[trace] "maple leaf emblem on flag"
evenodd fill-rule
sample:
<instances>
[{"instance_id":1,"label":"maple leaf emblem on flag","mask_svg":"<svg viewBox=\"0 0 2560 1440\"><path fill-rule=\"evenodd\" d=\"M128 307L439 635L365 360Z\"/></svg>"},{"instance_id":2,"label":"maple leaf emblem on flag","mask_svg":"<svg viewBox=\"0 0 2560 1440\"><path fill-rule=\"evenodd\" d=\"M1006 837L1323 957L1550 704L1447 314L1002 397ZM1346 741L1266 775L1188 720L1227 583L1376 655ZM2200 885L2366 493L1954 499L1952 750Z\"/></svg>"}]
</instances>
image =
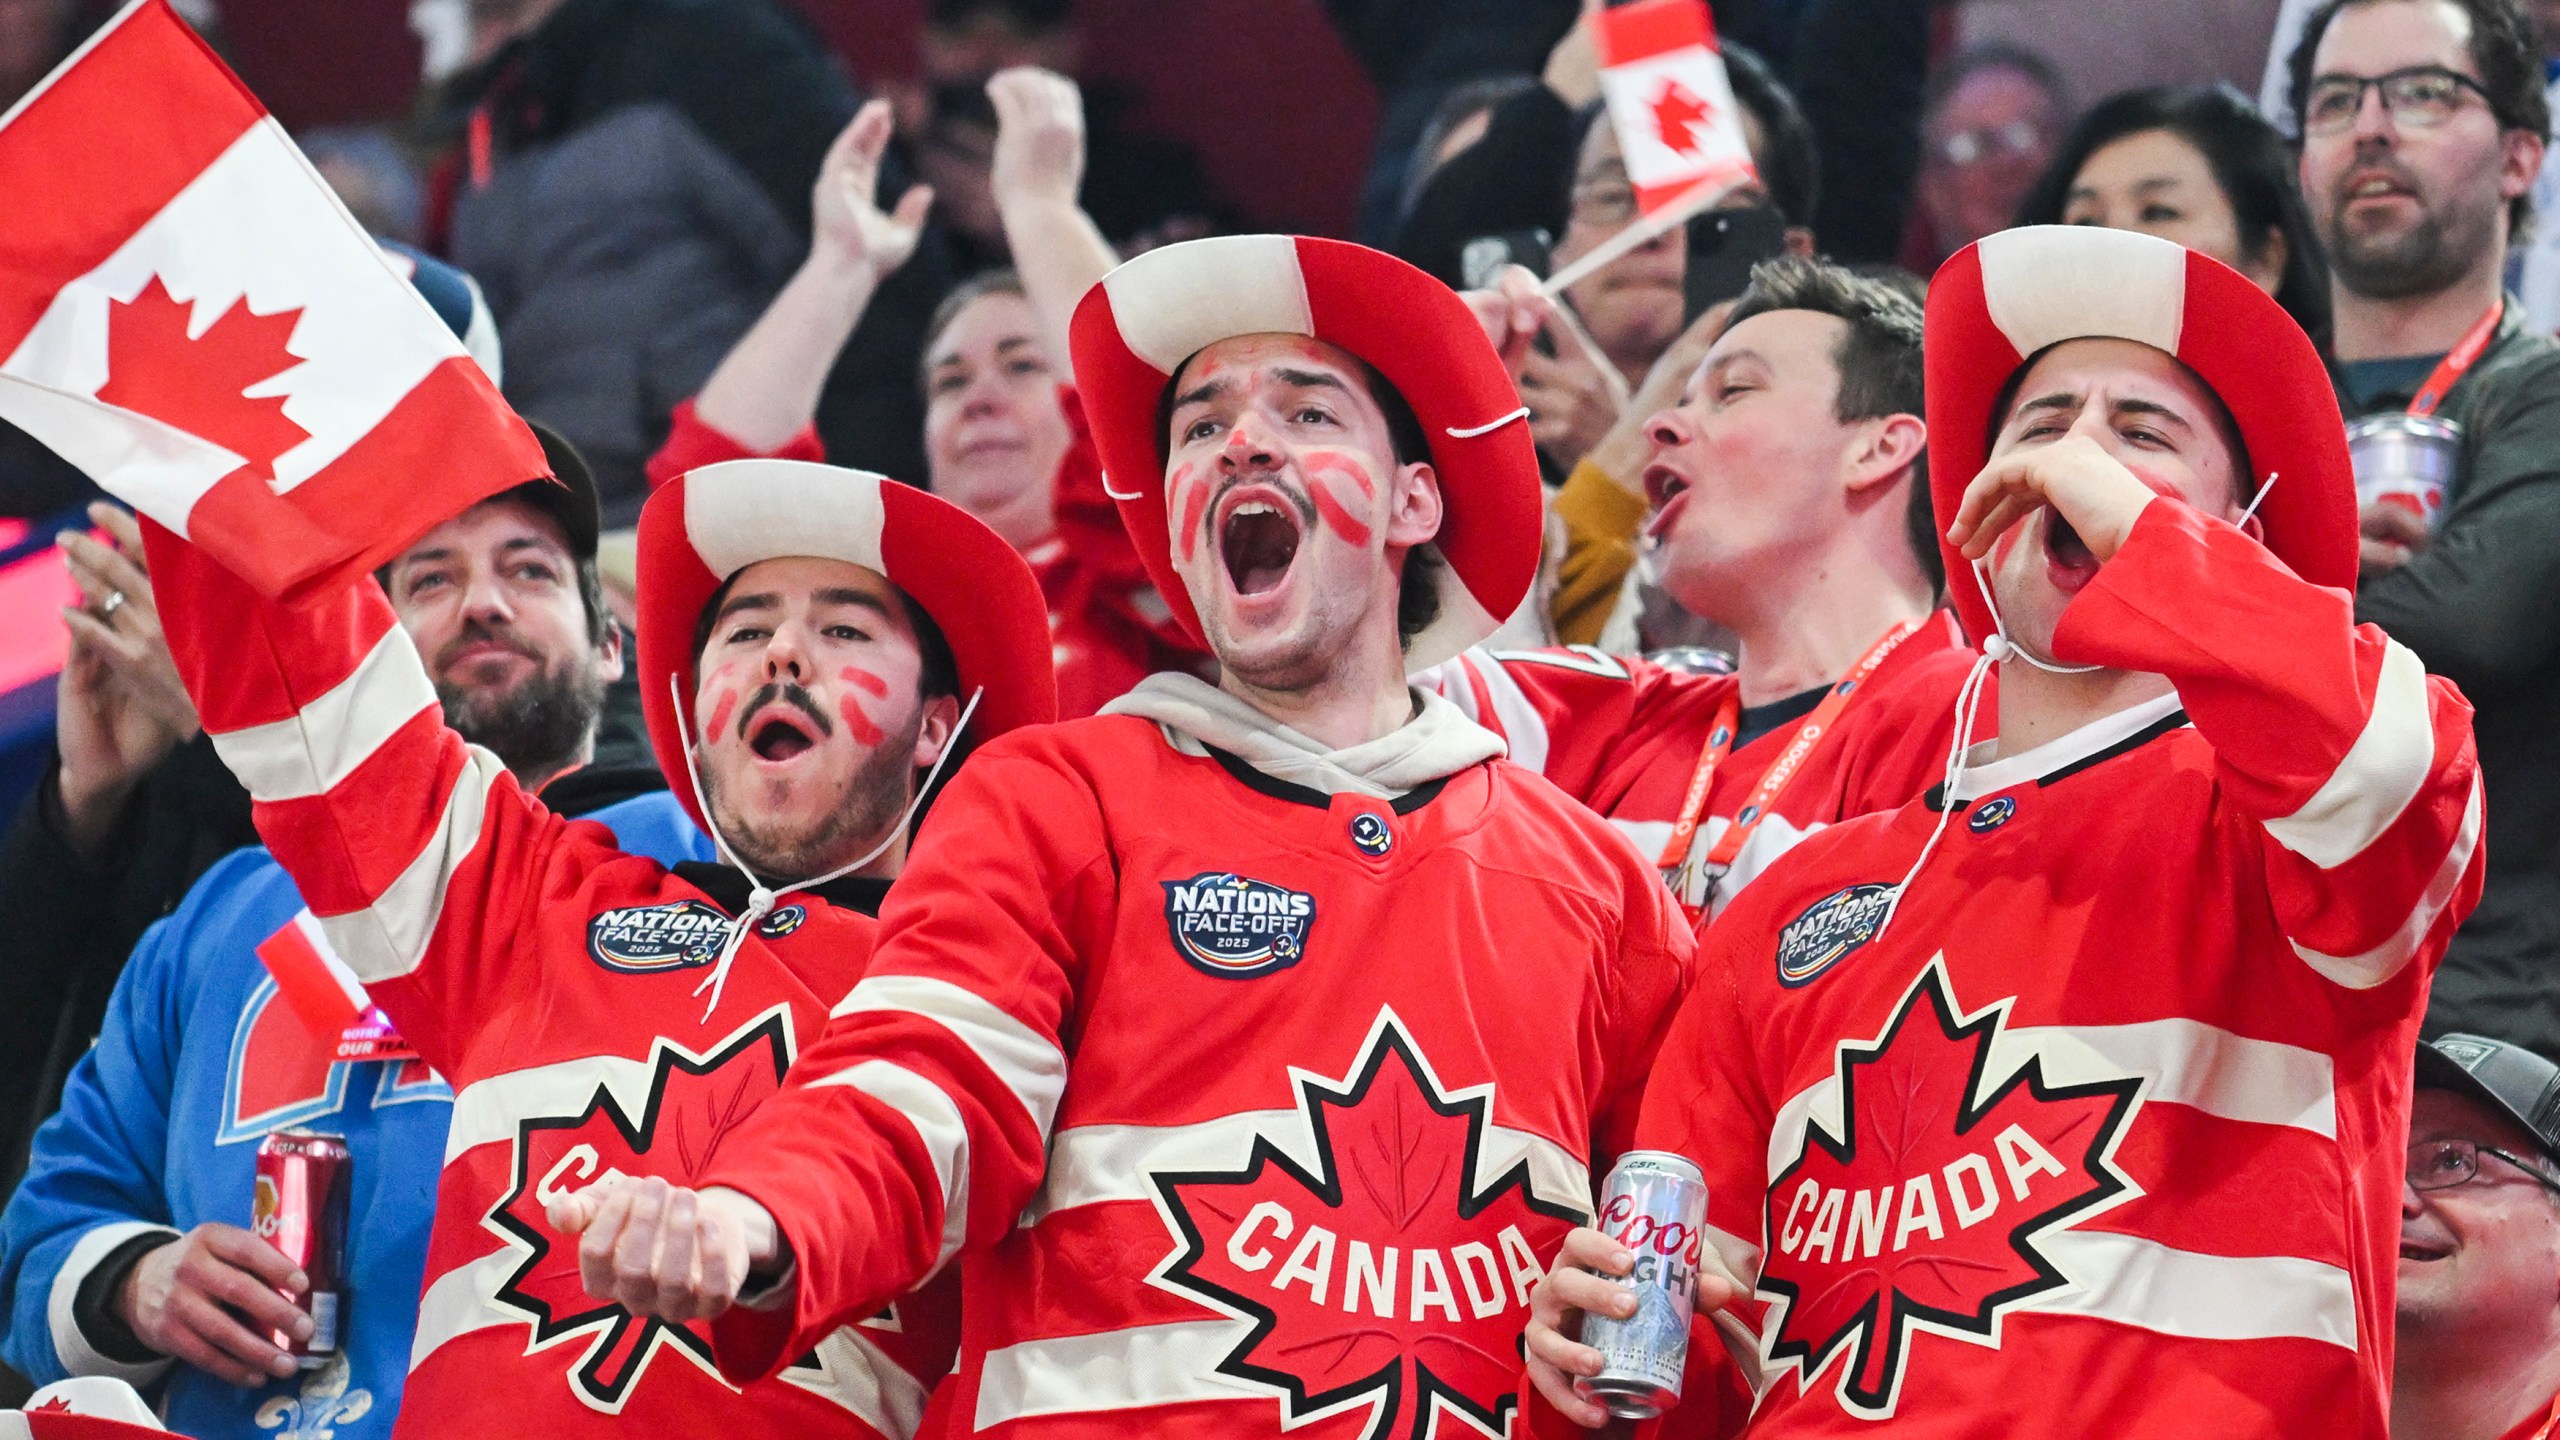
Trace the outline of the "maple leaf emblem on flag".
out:
<instances>
[{"instance_id":1,"label":"maple leaf emblem on flag","mask_svg":"<svg viewBox=\"0 0 2560 1440\"><path fill-rule=\"evenodd\" d=\"M1506 1435L1522 1366L1518 1344L1530 1291L1577 1212L1532 1195L1526 1159L1480 1188L1473 1180L1490 1123L1491 1087L1445 1094L1416 1046L1391 1013L1381 1017L1350 1077L1338 1084L1296 1071L1317 1162L1312 1172L1260 1135L1242 1169L1221 1173L1156 1173L1152 1178L1179 1247L1150 1279L1251 1324L1217 1371L1279 1392L1286 1426L1366 1406L1373 1412L1363 1436L1432 1436L1452 1414L1486 1435Z\"/></svg>"},{"instance_id":2,"label":"maple leaf emblem on flag","mask_svg":"<svg viewBox=\"0 0 2560 1440\"><path fill-rule=\"evenodd\" d=\"M1663 89L1650 106L1659 139L1664 146L1676 153L1693 157L1700 153L1701 147L1694 128L1708 122L1714 113L1710 105L1673 79L1666 77L1663 82Z\"/></svg>"},{"instance_id":3,"label":"maple leaf emblem on flag","mask_svg":"<svg viewBox=\"0 0 2560 1440\"><path fill-rule=\"evenodd\" d=\"M1773 1361L1798 1365L1805 1389L1844 1348L1848 1353L1837 1391L1845 1407L1865 1419L1890 1417L1904 1375L1914 1328L1996 1346L2003 1310L2073 1283L2038 1246L2041 1237L2138 1191L2110 1158L2142 1088L2139 1077L2051 1085L2040 1055L1999 1076L1990 1069L2007 1002L1962 1016L1940 961L1933 961L1907 992L1884 1031L1871 1045L1842 1045L1838 1064L1839 1136L1810 1119L1802 1152L1768 1187L1763 1226L1769 1249L1758 1289L1781 1302L1769 1344Z\"/></svg>"},{"instance_id":4,"label":"maple leaf emblem on flag","mask_svg":"<svg viewBox=\"0 0 2560 1440\"><path fill-rule=\"evenodd\" d=\"M107 350L109 377L95 395L100 402L145 415L237 454L262 478L273 479L273 461L309 437L308 432L285 415L283 396L249 397L245 391L303 362L289 347L302 313L298 308L261 316L244 299L223 310L199 337L188 334L196 306L173 298L156 273L132 301L110 301Z\"/></svg>"},{"instance_id":5,"label":"maple leaf emblem on flag","mask_svg":"<svg viewBox=\"0 0 2560 1440\"><path fill-rule=\"evenodd\" d=\"M671 1325L588 1295L580 1279L576 1243L554 1233L544 1213L550 1199L615 1175L661 1177L688 1186L708 1170L726 1136L756 1107L777 1092L790 1060L787 1014L776 1010L706 1058L696 1059L667 1041L659 1040L646 1103L638 1119L628 1116L609 1088L600 1083L585 1108L575 1116L526 1120L519 1127L512 1189L489 1214L489 1224L531 1252L498 1289L494 1299L531 1319L534 1350L581 1332L598 1332L569 1376L572 1390L590 1407L617 1414L660 1349L672 1344L707 1373L716 1373L706 1329L701 1324Z\"/></svg>"}]
</instances>

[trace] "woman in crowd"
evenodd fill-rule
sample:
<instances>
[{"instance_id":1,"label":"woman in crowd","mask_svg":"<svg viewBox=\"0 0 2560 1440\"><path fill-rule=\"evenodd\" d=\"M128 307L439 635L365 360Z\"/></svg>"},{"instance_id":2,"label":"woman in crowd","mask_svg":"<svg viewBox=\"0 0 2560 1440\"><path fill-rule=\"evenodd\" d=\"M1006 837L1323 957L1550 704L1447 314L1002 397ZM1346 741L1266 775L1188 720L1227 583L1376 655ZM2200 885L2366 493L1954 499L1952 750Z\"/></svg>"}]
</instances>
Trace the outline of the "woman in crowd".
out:
<instances>
[{"instance_id":1,"label":"woman in crowd","mask_svg":"<svg viewBox=\"0 0 2560 1440\"><path fill-rule=\"evenodd\" d=\"M2328 284L2296 179L2294 158L2284 136L2235 90L2214 86L2149 88L2124 92L2100 102L2079 121L2021 207L2017 224L2091 224L2157 235L2229 264L2268 292L2325 351L2329 328Z\"/></svg>"}]
</instances>

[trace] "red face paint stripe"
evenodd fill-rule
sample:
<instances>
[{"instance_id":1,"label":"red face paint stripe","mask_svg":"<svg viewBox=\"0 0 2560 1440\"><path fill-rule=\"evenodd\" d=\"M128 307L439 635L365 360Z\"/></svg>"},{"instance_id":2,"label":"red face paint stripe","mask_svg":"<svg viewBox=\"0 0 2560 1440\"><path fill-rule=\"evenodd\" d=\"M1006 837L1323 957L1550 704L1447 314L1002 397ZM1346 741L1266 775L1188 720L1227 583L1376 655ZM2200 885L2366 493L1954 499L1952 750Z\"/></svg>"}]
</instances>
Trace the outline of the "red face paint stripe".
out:
<instances>
[{"instance_id":1,"label":"red face paint stripe","mask_svg":"<svg viewBox=\"0 0 2560 1440\"><path fill-rule=\"evenodd\" d=\"M715 736L725 734L740 698L735 690L727 690L719 695L707 729L706 735Z\"/></svg>"},{"instance_id":2,"label":"red face paint stripe","mask_svg":"<svg viewBox=\"0 0 2560 1440\"><path fill-rule=\"evenodd\" d=\"M884 697L888 692L888 683L877 675L856 667L845 667L839 671L839 678L847 683L863 690L875 697Z\"/></svg>"},{"instance_id":3,"label":"red face paint stripe","mask_svg":"<svg viewBox=\"0 0 2560 1440\"><path fill-rule=\"evenodd\" d=\"M861 709L854 697L848 695L839 698L839 713L853 739L866 746L877 746L884 738L883 732Z\"/></svg>"},{"instance_id":4,"label":"red face paint stripe","mask_svg":"<svg viewBox=\"0 0 2560 1440\"><path fill-rule=\"evenodd\" d=\"M1181 536L1181 554L1186 562L1194 557L1211 486L1203 482L1190 486L1183 501ZM1175 473L1172 484L1178 491L1190 477L1190 468L1184 467Z\"/></svg>"},{"instance_id":5,"label":"red face paint stripe","mask_svg":"<svg viewBox=\"0 0 2560 1440\"><path fill-rule=\"evenodd\" d=\"M1315 506L1321 518L1349 543L1355 546L1367 546L1371 537L1368 527L1344 509L1328 490L1319 486L1311 488Z\"/></svg>"}]
</instances>

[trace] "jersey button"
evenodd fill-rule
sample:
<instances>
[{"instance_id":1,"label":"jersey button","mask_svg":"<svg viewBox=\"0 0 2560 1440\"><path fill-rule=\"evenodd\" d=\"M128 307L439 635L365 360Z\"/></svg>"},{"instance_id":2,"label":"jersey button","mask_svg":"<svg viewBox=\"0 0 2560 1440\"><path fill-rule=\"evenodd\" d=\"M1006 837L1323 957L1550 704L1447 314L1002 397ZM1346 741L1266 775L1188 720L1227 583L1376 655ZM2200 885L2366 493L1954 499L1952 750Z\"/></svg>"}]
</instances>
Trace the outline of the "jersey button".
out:
<instances>
[{"instance_id":1,"label":"jersey button","mask_svg":"<svg viewBox=\"0 0 2560 1440\"><path fill-rule=\"evenodd\" d=\"M1393 846L1393 832L1381 816L1370 812L1364 812L1355 816L1350 823L1349 830L1353 845L1360 853L1373 859L1385 857Z\"/></svg>"}]
</instances>

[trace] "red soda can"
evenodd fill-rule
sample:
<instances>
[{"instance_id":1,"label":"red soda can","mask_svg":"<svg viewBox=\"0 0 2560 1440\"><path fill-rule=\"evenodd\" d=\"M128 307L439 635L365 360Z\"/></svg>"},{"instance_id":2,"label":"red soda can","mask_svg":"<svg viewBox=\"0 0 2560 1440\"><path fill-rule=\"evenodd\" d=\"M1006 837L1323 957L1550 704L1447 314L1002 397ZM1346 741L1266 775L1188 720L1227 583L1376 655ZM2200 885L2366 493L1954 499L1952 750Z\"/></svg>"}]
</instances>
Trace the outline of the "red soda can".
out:
<instances>
[{"instance_id":1,"label":"red soda can","mask_svg":"<svg viewBox=\"0 0 2560 1440\"><path fill-rule=\"evenodd\" d=\"M1620 1418L1653 1419L1677 1403L1688 1344L1694 1282L1703 1251L1707 1190L1699 1167L1676 1153L1632 1150L1620 1158L1608 1178L1597 1226L1637 1257L1629 1277L1607 1277L1633 1290L1638 1304L1628 1319L1585 1314L1579 1339L1602 1354L1599 1374L1575 1379L1577 1392Z\"/></svg>"},{"instance_id":2,"label":"red soda can","mask_svg":"<svg viewBox=\"0 0 2560 1440\"><path fill-rule=\"evenodd\" d=\"M266 1337L305 1369L317 1369L338 1351L344 1282L343 1253L351 1180L351 1157L342 1137L301 1130L281 1130L263 1137L256 1154L251 1229L302 1271L310 1287L300 1296L278 1291L309 1315L314 1329L308 1339L299 1341L281 1330Z\"/></svg>"}]
</instances>

